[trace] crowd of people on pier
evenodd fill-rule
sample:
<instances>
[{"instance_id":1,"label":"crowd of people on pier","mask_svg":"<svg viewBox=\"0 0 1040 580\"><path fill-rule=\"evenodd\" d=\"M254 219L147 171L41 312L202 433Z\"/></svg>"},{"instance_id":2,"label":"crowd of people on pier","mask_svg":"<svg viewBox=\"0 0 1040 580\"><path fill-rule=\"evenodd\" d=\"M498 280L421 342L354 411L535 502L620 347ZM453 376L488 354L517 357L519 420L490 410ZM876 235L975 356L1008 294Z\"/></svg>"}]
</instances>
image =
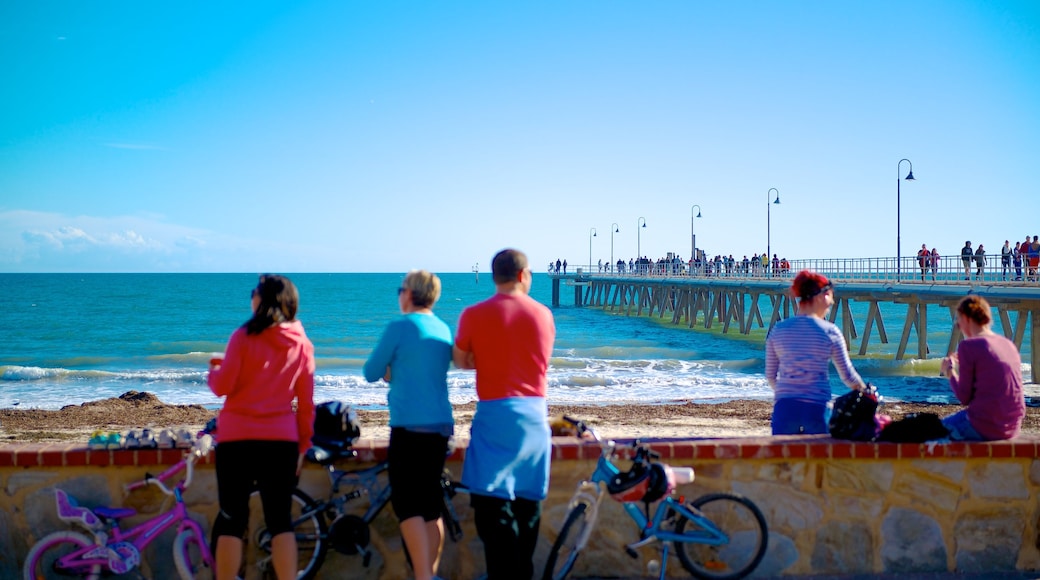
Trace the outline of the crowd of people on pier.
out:
<instances>
[{"instance_id":1,"label":"crowd of people on pier","mask_svg":"<svg viewBox=\"0 0 1040 580\"><path fill-rule=\"evenodd\" d=\"M702 251L697 257L685 261L676 253L670 253L665 257L653 260L645 256L635 259L618 259L613 265L600 259L595 266L597 273L608 273L644 275L696 276L711 277L785 277L790 275L791 263L785 258L779 258L775 253L770 261L766 254L755 254L750 258L745 254L742 260L737 260L731 253L727 256L720 254L708 259ZM548 268L549 274L566 274L567 261L558 259L554 262L550 262Z\"/></svg>"},{"instance_id":2,"label":"crowd of people on pier","mask_svg":"<svg viewBox=\"0 0 1040 580\"><path fill-rule=\"evenodd\" d=\"M957 275L960 271L964 280L972 281L997 280L1008 282L1040 282L1040 236L1033 235L1013 245L1006 239L1000 250L999 271L996 267L995 254L988 254L983 243L974 249L970 240L966 241L959 255L963 269L955 267L957 256L945 256L949 261L943 269L943 256L937 248L922 244L915 257L921 282L960 279ZM685 260L676 251L656 260L643 256L637 258L619 259L614 263L600 259L589 268L600 274L659 276L673 276L767 278L775 277L790 278L793 266L790 261L775 254L770 257L765 252L737 259L733 254L718 254L711 258L698 248L696 257ZM550 274L567 274L567 260L558 259L547 266Z\"/></svg>"}]
</instances>

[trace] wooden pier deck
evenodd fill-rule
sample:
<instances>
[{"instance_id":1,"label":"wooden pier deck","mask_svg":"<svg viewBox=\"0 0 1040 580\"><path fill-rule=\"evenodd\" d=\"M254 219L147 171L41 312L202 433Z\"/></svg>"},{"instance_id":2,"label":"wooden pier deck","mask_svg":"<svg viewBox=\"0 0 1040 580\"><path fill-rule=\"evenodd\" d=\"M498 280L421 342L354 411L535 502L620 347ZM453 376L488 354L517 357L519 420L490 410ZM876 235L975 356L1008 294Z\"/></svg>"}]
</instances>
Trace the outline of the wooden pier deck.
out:
<instances>
[{"instance_id":1,"label":"wooden pier deck","mask_svg":"<svg viewBox=\"0 0 1040 580\"><path fill-rule=\"evenodd\" d=\"M711 329L717 324L724 334L733 331L748 335L756 328L766 330L795 312L796 306L788 294L790 278L761 278L576 274L551 274L553 306L560 306L561 292L565 286L573 286L574 305L602 308L627 315L669 317L672 323ZM915 282L872 282L836 280L830 320L841 328L850 350L864 356L870 352L872 338L875 334L881 343L889 343L888 329L879 305L884 303L905 304L907 308L894 360L903 360L909 349L915 359L928 359L928 305L938 305L949 310L952 320L958 300L970 293L982 296L995 308L994 329L1013 341L1021 352L1024 344L1029 346L1029 358L1035 383L1040 365L1040 284L985 284L951 281L938 284ZM943 355L955 351L962 335L954 323ZM854 303L867 304L865 318L861 308L852 309ZM916 344L910 344L911 335L916 335Z\"/></svg>"}]
</instances>

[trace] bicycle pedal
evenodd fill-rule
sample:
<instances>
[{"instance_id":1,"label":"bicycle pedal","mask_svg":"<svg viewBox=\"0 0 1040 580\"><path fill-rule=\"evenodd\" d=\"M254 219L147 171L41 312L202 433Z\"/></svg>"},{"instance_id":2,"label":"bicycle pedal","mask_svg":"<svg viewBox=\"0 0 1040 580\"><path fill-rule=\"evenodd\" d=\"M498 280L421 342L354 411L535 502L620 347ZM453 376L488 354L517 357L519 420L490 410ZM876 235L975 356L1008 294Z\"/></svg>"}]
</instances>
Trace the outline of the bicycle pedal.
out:
<instances>
[{"instance_id":1,"label":"bicycle pedal","mask_svg":"<svg viewBox=\"0 0 1040 580\"><path fill-rule=\"evenodd\" d=\"M630 557L634 559L638 559L638 554L633 548L625 546L625 550L626 554Z\"/></svg>"}]
</instances>

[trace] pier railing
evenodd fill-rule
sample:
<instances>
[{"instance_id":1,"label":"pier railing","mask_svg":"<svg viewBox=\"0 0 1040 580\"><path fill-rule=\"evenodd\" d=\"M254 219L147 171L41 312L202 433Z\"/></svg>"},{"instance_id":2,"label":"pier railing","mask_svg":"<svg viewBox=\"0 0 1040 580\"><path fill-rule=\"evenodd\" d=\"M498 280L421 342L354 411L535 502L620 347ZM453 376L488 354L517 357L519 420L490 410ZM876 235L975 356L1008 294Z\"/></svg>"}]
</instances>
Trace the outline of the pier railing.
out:
<instances>
[{"instance_id":1,"label":"pier railing","mask_svg":"<svg viewBox=\"0 0 1040 580\"><path fill-rule=\"evenodd\" d=\"M624 270L604 264L569 266L569 277L625 276L669 277L680 276L760 280L774 278L791 278L800 270L807 269L823 273L835 281L877 283L960 284L966 281L975 284L1018 286L1038 286L1038 273L1030 270L1028 264L1003 266L999 255L986 255L984 264L980 266L973 257L966 265L960 255L943 255L933 262L930 258L923 266L916 256L904 257L897 261L895 257L847 258L829 258L794 260L776 267L772 263L767 266L749 261L746 265L742 258L730 264L726 261L695 264L678 261L625 265ZM554 267L549 275L563 275L564 271L556 272Z\"/></svg>"}]
</instances>

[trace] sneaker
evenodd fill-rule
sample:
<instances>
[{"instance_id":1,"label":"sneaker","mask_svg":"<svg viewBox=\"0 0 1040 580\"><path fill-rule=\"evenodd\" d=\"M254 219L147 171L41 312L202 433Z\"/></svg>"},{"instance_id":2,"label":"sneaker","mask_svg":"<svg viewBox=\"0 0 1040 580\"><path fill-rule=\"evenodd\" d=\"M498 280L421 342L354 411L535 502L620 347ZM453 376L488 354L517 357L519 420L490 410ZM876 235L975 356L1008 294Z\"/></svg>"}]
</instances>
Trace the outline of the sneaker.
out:
<instances>
[{"instance_id":1,"label":"sneaker","mask_svg":"<svg viewBox=\"0 0 1040 580\"><path fill-rule=\"evenodd\" d=\"M194 443L194 437L187 429L180 429L176 434L175 446L179 448L191 448Z\"/></svg>"},{"instance_id":2,"label":"sneaker","mask_svg":"<svg viewBox=\"0 0 1040 580\"><path fill-rule=\"evenodd\" d=\"M158 443L155 438L150 428L144 428L139 436L139 446L143 449L154 449L158 447Z\"/></svg>"},{"instance_id":3,"label":"sneaker","mask_svg":"<svg viewBox=\"0 0 1040 580\"><path fill-rule=\"evenodd\" d=\"M164 449L174 448L176 444L176 435L170 429L164 429L159 433L158 440L158 447Z\"/></svg>"},{"instance_id":4,"label":"sneaker","mask_svg":"<svg viewBox=\"0 0 1040 580\"><path fill-rule=\"evenodd\" d=\"M123 436L122 441L122 447L125 449L136 449L140 447L139 435L136 430L130 430L127 434Z\"/></svg>"},{"instance_id":5,"label":"sneaker","mask_svg":"<svg viewBox=\"0 0 1040 580\"><path fill-rule=\"evenodd\" d=\"M90 438L88 441L88 449L99 450L107 449L108 445L108 441L107 434L103 431L97 430L92 433Z\"/></svg>"}]
</instances>

